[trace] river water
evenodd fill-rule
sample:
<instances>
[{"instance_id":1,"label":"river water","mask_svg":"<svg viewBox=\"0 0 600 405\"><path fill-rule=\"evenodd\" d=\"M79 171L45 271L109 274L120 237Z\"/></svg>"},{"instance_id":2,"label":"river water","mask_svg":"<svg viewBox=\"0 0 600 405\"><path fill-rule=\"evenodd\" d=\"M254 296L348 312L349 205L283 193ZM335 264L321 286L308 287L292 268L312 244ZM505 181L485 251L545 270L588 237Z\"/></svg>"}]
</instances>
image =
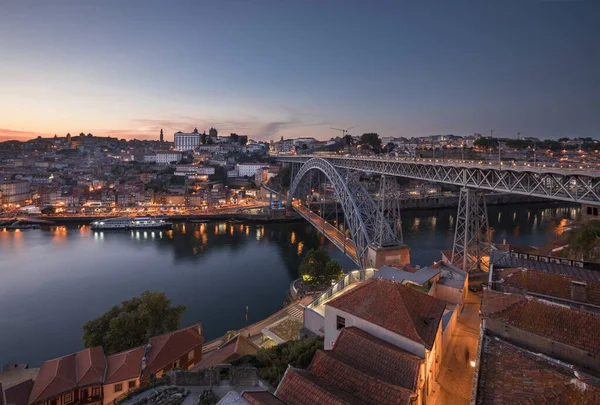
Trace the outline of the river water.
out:
<instances>
[{"instance_id":1,"label":"river water","mask_svg":"<svg viewBox=\"0 0 600 405\"><path fill-rule=\"evenodd\" d=\"M346 271L357 267L305 222L265 225L212 222L206 224L177 224L173 231L135 232L92 232L89 227L80 225L54 226L20 232L0 231L0 365L10 361L38 366L45 360L64 355L81 349L82 324L118 304L146 290L163 291L177 304L185 304L187 308L182 320L182 326L203 322L207 341L219 336L229 330L243 327L245 323L245 307L249 306L249 323L265 318L280 308L287 295L289 283L298 276L297 270L304 252L313 247L324 246ZM575 219L579 214L579 208L550 204L491 206L488 213L494 241L535 245L543 244L562 231L567 219ZM407 211L402 214L404 239L411 249L411 257L414 264L427 265L441 258L439 250L451 248L454 233L455 209Z\"/></svg>"}]
</instances>

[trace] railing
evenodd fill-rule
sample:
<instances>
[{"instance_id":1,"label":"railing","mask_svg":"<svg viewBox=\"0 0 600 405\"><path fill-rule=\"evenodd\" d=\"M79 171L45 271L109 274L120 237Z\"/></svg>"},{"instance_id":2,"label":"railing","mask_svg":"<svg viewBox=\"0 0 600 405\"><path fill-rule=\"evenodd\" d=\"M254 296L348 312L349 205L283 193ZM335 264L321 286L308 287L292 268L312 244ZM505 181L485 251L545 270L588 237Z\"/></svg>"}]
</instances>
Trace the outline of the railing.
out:
<instances>
[{"instance_id":1,"label":"railing","mask_svg":"<svg viewBox=\"0 0 600 405\"><path fill-rule=\"evenodd\" d=\"M310 303L306 307L312 309L326 301L332 297L337 293L341 291L350 285L359 282L372 278L377 270L372 268L362 270L355 270L350 272Z\"/></svg>"}]
</instances>

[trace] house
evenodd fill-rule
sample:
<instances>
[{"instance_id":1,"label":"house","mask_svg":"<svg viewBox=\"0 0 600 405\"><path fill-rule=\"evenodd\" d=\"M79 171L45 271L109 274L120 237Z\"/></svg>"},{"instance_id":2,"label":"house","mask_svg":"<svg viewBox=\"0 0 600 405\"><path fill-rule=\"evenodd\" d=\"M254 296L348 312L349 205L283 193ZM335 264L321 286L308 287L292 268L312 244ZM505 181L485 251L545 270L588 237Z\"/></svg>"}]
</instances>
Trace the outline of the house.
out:
<instances>
[{"instance_id":1,"label":"house","mask_svg":"<svg viewBox=\"0 0 600 405\"><path fill-rule=\"evenodd\" d=\"M79 352L44 362L41 366L30 393L28 404L53 405L85 404L96 405L101 405L103 398L102 387L106 365L106 361L102 347L92 347Z\"/></svg>"},{"instance_id":2,"label":"house","mask_svg":"<svg viewBox=\"0 0 600 405\"><path fill-rule=\"evenodd\" d=\"M379 404L383 405L410 404L422 404L425 391L424 364L421 358L356 327L349 327L342 330L332 350L318 350L308 369L302 370L289 367L278 387L275 395L284 402L291 405L320 404Z\"/></svg>"},{"instance_id":3,"label":"house","mask_svg":"<svg viewBox=\"0 0 600 405\"><path fill-rule=\"evenodd\" d=\"M287 405L268 391L243 391L241 394L235 391L229 391L216 405Z\"/></svg>"},{"instance_id":4,"label":"house","mask_svg":"<svg viewBox=\"0 0 600 405\"><path fill-rule=\"evenodd\" d=\"M145 346L139 347L107 356L106 361L107 365L106 374L104 381L103 390L104 403L107 404L126 392L139 386L140 384L141 367L145 349Z\"/></svg>"},{"instance_id":5,"label":"house","mask_svg":"<svg viewBox=\"0 0 600 405\"><path fill-rule=\"evenodd\" d=\"M342 295L333 299L325 305L324 347L327 351L332 348L342 329L354 326L380 339L417 356L423 360L425 365L425 395L429 395L438 372L442 359L442 317L446 308L445 302L400 283L384 278L371 278Z\"/></svg>"},{"instance_id":6,"label":"house","mask_svg":"<svg viewBox=\"0 0 600 405\"><path fill-rule=\"evenodd\" d=\"M248 355L255 355L259 348L253 343L242 335L238 333L238 335L221 344L217 349L210 352L205 355L200 362L196 365L195 369L206 369L221 364L229 363L241 357Z\"/></svg>"},{"instance_id":7,"label":"house","mask_svg":"<svg viewBox=\"0 0 600 405\"><path fill-rule=\"evenodd\" d=\"M29 396L31 392L33 385L33 379L29 379L9 386L8 385L3 387L2 383L0 383L0 405L28 405Z\"/></svg>"},{"instance_id":8,"label":"house","mask_svg":"<svg viewBox=\"0 0 600 405\"><path fill-rule=\"evenodd\" d=\"M202 360L202 347L204 340L203 330L201 323L190 327L150 338L142 361L142 380L148 380L153 376L157 378L161 377L164 373L173 369L190 369Z\"/></svg>"}]
</instances>

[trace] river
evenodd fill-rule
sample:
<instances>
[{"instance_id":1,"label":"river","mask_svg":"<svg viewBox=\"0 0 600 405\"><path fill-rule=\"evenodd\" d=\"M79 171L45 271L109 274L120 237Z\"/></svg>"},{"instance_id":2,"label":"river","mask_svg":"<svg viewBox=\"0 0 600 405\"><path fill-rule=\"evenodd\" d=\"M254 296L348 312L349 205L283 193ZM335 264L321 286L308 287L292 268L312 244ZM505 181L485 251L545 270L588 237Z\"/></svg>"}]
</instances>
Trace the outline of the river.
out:
<instances>
[{"instance_id":1,"label":"river","mask_svg":"<svg viewBox=\"0 0 600 405\"><path fill-rule=\"evenodd\" d=\"M187 308L182 320L182 326L202 321L207 341L245 325L245 307L249 306L249 323L256 322L279 309L287 296L289 282L298 277L297 270L304 252L311 248L323 245L346 270L356 268L354 264L306 223L254 224L228 224L224 222L211 222L206 224L177 224L172 231L136 232L92 232L88 226L74 225L44 227L40 230L14 231L0 231L0 363L15 362L39 366L43 361L82 349L82 324L118 304L146 290L163 291L177 304L185 304ZM494 241L532 245L543 244L562 231L567 219L575 219L579 214L578 208L553 204L490 206L488 213ZM414 264L427 265L440 258L440 250L451 248L454 233L455 209L424 211L404 211L403 216L404 239L411 249L411 257Z\"/></svg>"}]
</instances>

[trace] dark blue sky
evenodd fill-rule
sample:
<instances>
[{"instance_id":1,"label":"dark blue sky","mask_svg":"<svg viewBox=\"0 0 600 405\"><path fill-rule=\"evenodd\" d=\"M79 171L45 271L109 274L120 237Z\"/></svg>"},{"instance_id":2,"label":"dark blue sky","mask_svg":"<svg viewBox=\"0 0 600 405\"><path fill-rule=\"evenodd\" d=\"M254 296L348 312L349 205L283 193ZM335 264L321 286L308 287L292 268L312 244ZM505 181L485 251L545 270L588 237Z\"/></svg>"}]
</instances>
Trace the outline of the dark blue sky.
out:
<instances>
[{"instance_id":1,"label":"dark blue sky","mask_svg":"<svg viewBox=\"0 0 600 405\"><path fill-rule=\"evenodd\" d=\"M298 136L326 138L339 134L328 128L358 125L354 133L377 131L383 136L413 136L440 133L468 134L493 130L500 136L532 136L547 137L600 136L600 1L353 1L349 0L167 1L0 1L0 138L84 131L123 137L155 136L160 127L169 135L174 131L215 126L222 132L248 133L258 139Z\"/></svg>"}]
</instances>

